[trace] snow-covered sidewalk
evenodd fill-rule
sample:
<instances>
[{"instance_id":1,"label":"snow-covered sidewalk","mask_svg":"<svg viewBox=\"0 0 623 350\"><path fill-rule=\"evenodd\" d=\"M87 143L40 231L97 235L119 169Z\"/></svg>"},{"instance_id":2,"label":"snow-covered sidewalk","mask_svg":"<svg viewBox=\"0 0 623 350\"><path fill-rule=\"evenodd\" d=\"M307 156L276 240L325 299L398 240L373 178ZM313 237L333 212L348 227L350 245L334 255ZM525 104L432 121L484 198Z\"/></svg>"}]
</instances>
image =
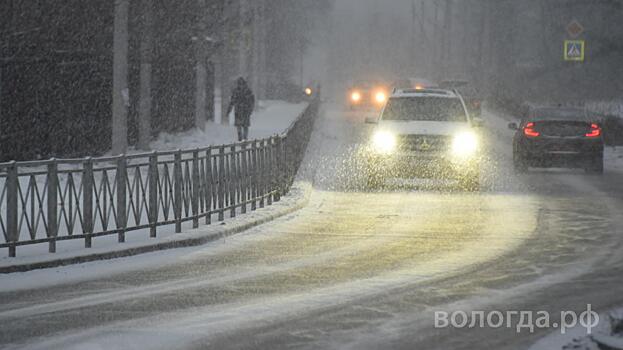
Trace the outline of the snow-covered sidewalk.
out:
<instances>
[{"instance_id":1,"label":"snow-covered sidewalk","mask_svg":"<svg viewBox=\"0 0 623 350\"><path fill-rule=\"evenodd\" d=\"M233 114L229 125L225 125L213 122L207 122L204 131L194 129L190 131L175 134L165 133L161 133L157 139L150 144L151 149L160 151L169 150L199 148L214 145L228 144L237 141L236 129L233 125ZM303 112L307 105L307 103L294 104L281 101L267 100L269 101L260 101L258 107L251 117L251 125L248 136L252 139L259 139L268 137L285 131L299 115Z\"/></svg>"},{"instance_id":2,"label":"snow-covered sidewalk","mask_svg":"<svg viewBox=\"0 0 623 350\"><path fill-rule=\"evenodd\" d=\"M103 258L110 258L115 251L128 255L132 255L139 250L160 249L157 245L174 246L179 237L188 239L182 235L175 234L173 225L168 225L158 229L158 239L150 239L147 229L129 232L125 244L118 244L116 235L97 237L93 239L93 248L85 249L83 239L61 241L57 242L57 254L48 253L48 243L19 246L16 258L9 258L6 249L0 250L0 269L5 269L10 266L36 264L43 264L47 262L62 259L69 263L72 258L87 255L99 255ZM231 125L222 125L218 123L207 123L204 131L196 130L174 134L163 133L150 145L153 150L163 151L169 150L201 148L211 145L231 144L237 141L236 129ZM252 116L252 125L250 129L250 139L264 138L284 132L305 110L307 103L293 104L280 101L261 101L256 111ZM258 216L254 213L243 216L234 222L227 222L239 228L265 221L265 216L271 217L269 213ZM201 236L218 236L223 229L233 232L228 224L203 230ZM183 232L189 232L192 228L191 223L183 223ZM282 204L276 211L287 212L289 208L284 208ZM142 153L143 151L133 150L129 153ZM272 211L269 206L266 211Z\"/></svg>"},{"instance_id":3,"label":"snow-covered sidewalk","mask_svg":"<svg viewBox=\"0 0 623 350\"><path fill-rule=\"evenodd\" d=\"M623 308L621 308L599 314L599 323L592 327L592 334L588 335L587 330L583 325L579 324L565 333L567 334L562 334L558 331L553 332L540 340L529 348L529 350L550 350L581 349L585 350L616 349L623 349L623 336L620 332L620 328L623 320ZM604 345L607 347L601 347L598 345Z\"/></svg>"}]
</instances>

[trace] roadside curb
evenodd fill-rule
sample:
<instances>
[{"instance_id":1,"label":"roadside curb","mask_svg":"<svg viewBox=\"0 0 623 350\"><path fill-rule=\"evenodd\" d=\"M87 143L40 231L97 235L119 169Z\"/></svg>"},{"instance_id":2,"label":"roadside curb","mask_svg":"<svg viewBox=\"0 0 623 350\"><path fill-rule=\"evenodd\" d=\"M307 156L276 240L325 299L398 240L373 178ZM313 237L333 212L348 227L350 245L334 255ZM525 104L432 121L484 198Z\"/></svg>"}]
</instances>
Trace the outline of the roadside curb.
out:
<instances>
[{"instance_id":1,"label":"roadside curb","mask_svg":"<svg viewBox=\"0 0 623 350\"><path fill-rule=\"evenodd\" d=\"M0 266L0 274L5 274L43 269L125 257L165 250L178 248L198 246L223 238L237 234L295 212L307 206L311 192L312 186L307 182L296 182L292 187L288 195L282 197L281 201L228 221L201 226L198 228L162 239L157 242L144 242L131 244L129 248L121 248L121 244L114 247L108 247L95 252L86 253L82 255L63 256L61 254L44 258L36 257L31 261L21 262L14 265Z\"/></svg>"}]
</instances>

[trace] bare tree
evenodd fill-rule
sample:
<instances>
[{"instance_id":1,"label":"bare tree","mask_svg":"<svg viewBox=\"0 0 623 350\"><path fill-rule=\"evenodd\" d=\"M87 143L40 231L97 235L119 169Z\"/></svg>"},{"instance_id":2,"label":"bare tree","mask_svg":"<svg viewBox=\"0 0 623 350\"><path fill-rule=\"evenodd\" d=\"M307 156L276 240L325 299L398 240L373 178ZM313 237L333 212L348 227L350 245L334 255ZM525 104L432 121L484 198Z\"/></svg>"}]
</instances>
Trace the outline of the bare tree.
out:
<instances>
[{"instance_id":1,"label":"bare tree","mask_svg":"<svg viewBox=\"0 0 623 350\"><path fill-rule=\"evenodd\" d=\"M205 128L207 105L208 107L207 98L208 71L207 69L208 51L207 22L206 0L197 0L198 9L199 15L197 19L197 29L196 42L197 46L196 59L196 87L195 110L195 127L201 131Z\"/></svg>"}]
</instances>

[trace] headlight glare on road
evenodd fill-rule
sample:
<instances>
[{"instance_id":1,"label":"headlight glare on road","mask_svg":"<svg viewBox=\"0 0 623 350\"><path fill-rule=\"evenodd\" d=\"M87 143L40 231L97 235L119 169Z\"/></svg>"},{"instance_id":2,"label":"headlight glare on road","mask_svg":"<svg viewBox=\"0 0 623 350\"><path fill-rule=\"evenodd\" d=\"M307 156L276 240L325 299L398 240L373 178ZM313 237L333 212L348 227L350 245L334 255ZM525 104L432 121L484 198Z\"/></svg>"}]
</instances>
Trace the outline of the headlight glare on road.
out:
<instances>
[{"instance_id":1,"label":"headlight glare on road","mask_svg":"<svg viewBox=\"0 0 623 350\"><path fill-rule=\"evenodd\" d=\"M354 102L359 102L361 100L362 96L360 92L356 91L355 91L351 93L351 100Z\"/></svg>"},{"instance_id":2,"label":"headlight glare on road","mask_svg":"<svg viewBox=\"0 0 623 350\"><path fill-rule=\"evenodd\" d=\"M456 156L463 157L467 157L471 156L475 154L478 148L478 139L476 135L472 132L466 131L467 132L462 132L455 135L453 140L452 147L452 153Z\"/></svg>"},{"instance_id":3,"label":"headlight glare on road","mask_svg":"<svg viewBox=\"0 0 623 350\"><path fill-rule=\"evenodd\" d=\"M395 136L391 132L385 131L377 131L373 137L373 149L376 153L385 154L390 154L395 150L397 141Z\"/></svg>"}]
</instances>

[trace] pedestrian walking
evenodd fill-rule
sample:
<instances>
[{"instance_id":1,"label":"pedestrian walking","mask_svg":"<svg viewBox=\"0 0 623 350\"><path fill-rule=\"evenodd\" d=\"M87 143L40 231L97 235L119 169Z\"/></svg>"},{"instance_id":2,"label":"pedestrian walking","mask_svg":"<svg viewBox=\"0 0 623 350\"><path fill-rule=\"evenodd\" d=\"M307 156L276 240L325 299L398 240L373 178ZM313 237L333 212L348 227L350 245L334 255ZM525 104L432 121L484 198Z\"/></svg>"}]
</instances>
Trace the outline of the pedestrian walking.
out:
<instances>
[{"instance_id":1,"label":"pedestrian walking","mask_svg":"<svg viewBox=\"0 0 623 350\"><path fill-rule=\"evenodd\" d=\"M235 125L237 129L238 137L239 141L247 140L250 124L251 115L255 105L255 97L244 78L241 77L237 79L236 86L233 90L227 111L227 115L231 114L232 109L235 109Z\"/></svg>"}]
</instances>

